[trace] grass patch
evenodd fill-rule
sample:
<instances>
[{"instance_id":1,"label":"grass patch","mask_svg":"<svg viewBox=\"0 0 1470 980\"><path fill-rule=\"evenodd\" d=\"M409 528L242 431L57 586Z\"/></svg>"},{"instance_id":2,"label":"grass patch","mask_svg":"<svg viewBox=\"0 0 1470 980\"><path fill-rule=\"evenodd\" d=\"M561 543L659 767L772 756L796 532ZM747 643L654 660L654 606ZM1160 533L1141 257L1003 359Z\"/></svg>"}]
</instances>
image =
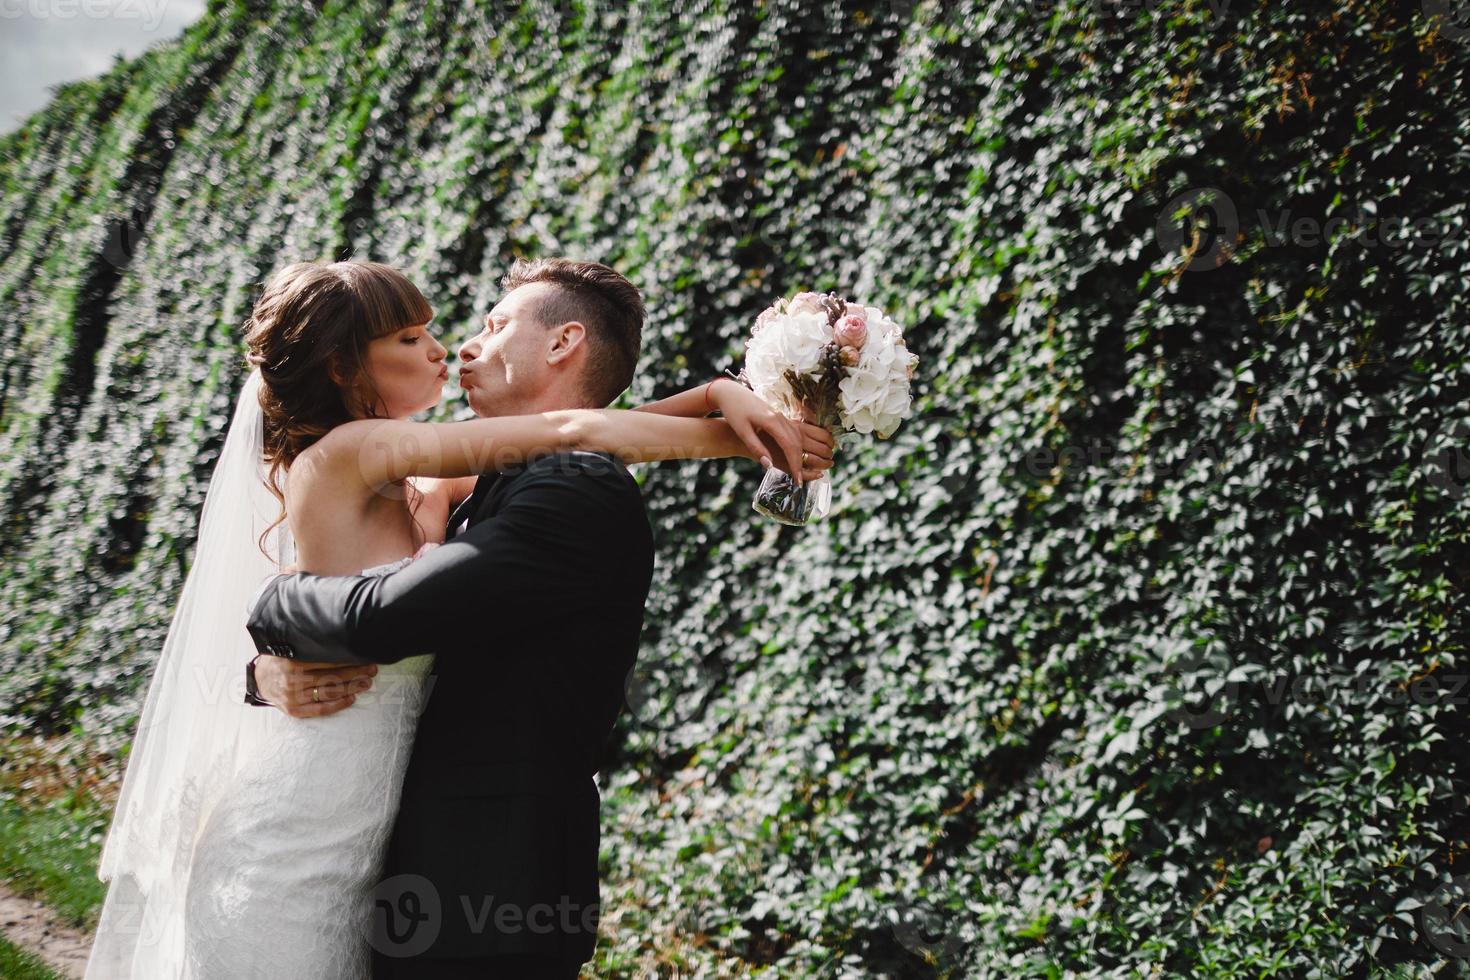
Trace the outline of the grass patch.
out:
<instances>
[{"instance_id":1,"label":"grass patch","mask_svg":"<svg viewBox=\"0 0 1470 980\"><path fill-rule=\"evenodd\" d=\"M29 811L11 802L0 801L0 877L15 891L41 899L71 925L93 929L107 887L95 874L106 816L51 807ZM11 974L0 971L7 979Z\"/></svg>"},{"instance_id":2,"label":"grass patch","mask_svg":"<svg viewBox=\"0 0 1470 980\"><path fill-rule=\"evenodd\" d=\"M16 946L0 935L0 976L10 980L59 980L56 974L52 971L36 956Z\"/></svg>"},{"instance_id":3,"label":"grass patch","mask_svg":"<svg viewBox=\"0 0 1470 980\"><path fill-rule=\"evenodd\" d=\"M87 929L94 928L108 886L96 878L97 862L113 805L112 783L99 774L106 771L106 762L86 755L63 740L15 738L0 740L4 761L0 766L0 878L14 891L40 899L68 924ZM9 978L10 974L0 970L0 977Z\"/></svg>"}]
</instances>

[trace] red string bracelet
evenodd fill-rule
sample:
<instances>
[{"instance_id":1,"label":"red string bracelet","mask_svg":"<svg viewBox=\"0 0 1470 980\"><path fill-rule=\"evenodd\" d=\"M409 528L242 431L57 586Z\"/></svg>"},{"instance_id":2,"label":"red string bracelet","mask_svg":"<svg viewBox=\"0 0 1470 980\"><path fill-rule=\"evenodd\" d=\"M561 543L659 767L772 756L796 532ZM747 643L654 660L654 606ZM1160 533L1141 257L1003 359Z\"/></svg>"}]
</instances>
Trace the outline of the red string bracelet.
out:
<instances>
[{"instance_id":1,"label":"red string bracelet","mask_svg":"<svg viewBox=\"0 0 1470 980\"><path fill-rule=\"evenodd\" d=\"M707 415L713 413L715 410L710 400L710 391L714 383L724 378L724 376L717 376L710 381L706 386L705 393L705 397L707 409Z\"/></svg>"}]
</instances>

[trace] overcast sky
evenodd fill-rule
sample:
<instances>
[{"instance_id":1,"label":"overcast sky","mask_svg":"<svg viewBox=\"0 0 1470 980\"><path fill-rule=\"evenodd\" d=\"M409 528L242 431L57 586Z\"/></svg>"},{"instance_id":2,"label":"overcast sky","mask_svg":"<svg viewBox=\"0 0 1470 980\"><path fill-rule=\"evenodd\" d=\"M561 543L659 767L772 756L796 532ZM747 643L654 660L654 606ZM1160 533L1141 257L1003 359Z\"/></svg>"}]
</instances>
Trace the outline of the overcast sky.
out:
<instances>
[{"instance_id":1,"label":"overcast sky","mask_svg":"<svg viewBox=\"0 0 1470 980\"><path fill-rule=\"evenodd\" d=\"M0 133L14 130L27 116L43 107L51 98L50 89L56 84L99 75L111 65L114 55L134 56L160 40L173 38L203 13L206 0L0 0Z\"/></svg>"}]
</instances>

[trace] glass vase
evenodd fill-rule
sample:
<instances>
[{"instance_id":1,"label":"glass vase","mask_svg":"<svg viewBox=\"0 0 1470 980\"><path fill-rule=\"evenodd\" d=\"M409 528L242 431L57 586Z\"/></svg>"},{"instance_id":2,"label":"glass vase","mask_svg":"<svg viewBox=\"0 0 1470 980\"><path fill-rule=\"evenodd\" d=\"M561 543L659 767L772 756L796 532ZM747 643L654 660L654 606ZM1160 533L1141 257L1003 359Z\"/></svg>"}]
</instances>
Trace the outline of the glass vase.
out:
<instances>
[{"instance_id":1,"label":"glass vase","mask_svg":"<svg viewBox=\"0 0 1470 980\"><path fill-rule=\"evenodd\" d=\"M774 521L790 526L801 526L823 517L830 511L832 491L831 482L825 474L814 480L807 480L799 489L790 475L774 465L767 469L753 503L753 509Z\"/></svg>"}]
</instances>

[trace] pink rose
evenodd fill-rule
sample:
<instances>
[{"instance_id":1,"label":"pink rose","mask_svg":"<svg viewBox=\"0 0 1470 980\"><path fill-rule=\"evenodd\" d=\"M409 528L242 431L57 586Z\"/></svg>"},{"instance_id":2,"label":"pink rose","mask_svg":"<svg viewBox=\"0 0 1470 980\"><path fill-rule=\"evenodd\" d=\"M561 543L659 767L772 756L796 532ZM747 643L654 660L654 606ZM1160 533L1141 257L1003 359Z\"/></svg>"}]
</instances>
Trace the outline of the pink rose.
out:
<instances>
[{"instance_id":1,"label":"pink rose","mask_svg":"<svg viewBox=\"0 0 1470 980\"><path fill-rule=\"evenodd\" d=\"M816 313L821 314L825 312L822 303L822 295L808 290L797 294L788 302L786 312L794 314L807 313Z\"/></svg>"},{"instance_id":2,"label":"pink rose","mask_svg":"<svg viewBox=\"0 0 1470 980\"><path fill-rule=\"evenodd\" d=\"M839 345L860 350L865 344L868 336L865 318L849 314L839 320L834 330L834 338Z\"/></svg>"}]
</instances>

